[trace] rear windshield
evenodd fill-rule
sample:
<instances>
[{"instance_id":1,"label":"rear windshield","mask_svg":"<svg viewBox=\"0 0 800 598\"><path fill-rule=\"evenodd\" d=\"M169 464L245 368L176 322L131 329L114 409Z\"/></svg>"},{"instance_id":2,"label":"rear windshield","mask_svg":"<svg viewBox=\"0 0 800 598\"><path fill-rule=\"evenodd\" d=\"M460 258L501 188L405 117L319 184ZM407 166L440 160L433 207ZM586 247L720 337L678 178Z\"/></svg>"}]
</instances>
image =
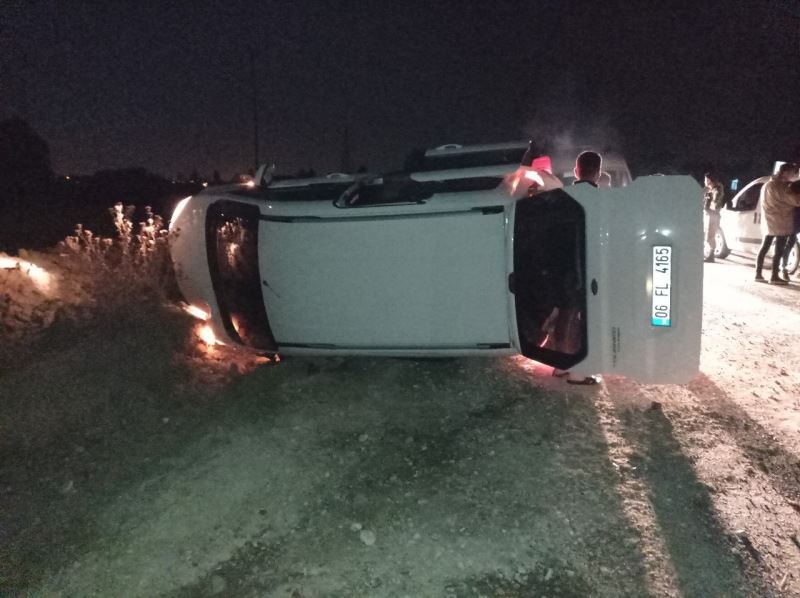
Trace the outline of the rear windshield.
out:
<instances>
[{"instance_id":1,"label":"rear windshield","mask_svg":"<svg viewBox=\"0 0 800 598\"><path fill-rule=\"evenodd\" d=\"M585 219L583 207L563 190L557 189L517 202L515 210L514 241L514 266L513 283L518 331L522 352L526 357L560 368L568 368L580 362L587 354L585 261Z\"/></svg>"},{"instance_id":2,"label":"rear windshield","mask_svg":"<svg viewBox=\"0 0 800 598\"><path fill-rule=\"evenodd\" d=\"M207 213L207 253L212 283L223 323L229 336L247 346L266 351L275 351L277 347L271 332L264 304L258 258L258 238L259 212L258 207L229 201L218 201L210 206Z\"/></svg>"}]
</instances>

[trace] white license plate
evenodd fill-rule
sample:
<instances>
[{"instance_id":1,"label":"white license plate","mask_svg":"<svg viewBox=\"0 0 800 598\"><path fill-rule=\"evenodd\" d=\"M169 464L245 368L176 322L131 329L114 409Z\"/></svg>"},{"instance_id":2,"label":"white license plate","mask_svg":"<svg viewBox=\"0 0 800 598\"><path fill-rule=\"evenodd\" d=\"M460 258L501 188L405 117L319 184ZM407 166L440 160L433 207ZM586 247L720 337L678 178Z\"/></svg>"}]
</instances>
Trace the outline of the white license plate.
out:
<instances>
[{"instance_id":1,"label":"white license plate","mask_svg":"<svg viewBox=\"0 0 800 598\"><path fill-rule=\"evenodd\" d=\"M653 326L666 327L671 327L671 294L673 289L672 278L672 246L653 246L652 261L652 267L651 322Z\"/></svg>"}]
</instances>

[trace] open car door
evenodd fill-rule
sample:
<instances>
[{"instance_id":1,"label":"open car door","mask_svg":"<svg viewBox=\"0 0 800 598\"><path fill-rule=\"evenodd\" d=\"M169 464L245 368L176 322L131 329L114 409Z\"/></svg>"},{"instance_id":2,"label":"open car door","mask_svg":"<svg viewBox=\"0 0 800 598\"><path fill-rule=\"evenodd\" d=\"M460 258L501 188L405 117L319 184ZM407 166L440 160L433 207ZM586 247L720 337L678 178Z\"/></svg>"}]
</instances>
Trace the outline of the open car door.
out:
<instances>
[{"instance_id":1,"label":"open car door","mask_svg":"<svg viewBox=\"0 0 800 598\"><path fill-rule=\"evenodd\" d=\"M689 176L658 176L636 179L631 185L616 189L599 189L584 184L547 192L516 202L514 213L514 262L513 285L520 352L532 359L560 368L571 368L576 374L619 373L645 383L685 383L698 373L702 319L702 212L699 207L700 186Z\"/></svg>"}]
</instances>

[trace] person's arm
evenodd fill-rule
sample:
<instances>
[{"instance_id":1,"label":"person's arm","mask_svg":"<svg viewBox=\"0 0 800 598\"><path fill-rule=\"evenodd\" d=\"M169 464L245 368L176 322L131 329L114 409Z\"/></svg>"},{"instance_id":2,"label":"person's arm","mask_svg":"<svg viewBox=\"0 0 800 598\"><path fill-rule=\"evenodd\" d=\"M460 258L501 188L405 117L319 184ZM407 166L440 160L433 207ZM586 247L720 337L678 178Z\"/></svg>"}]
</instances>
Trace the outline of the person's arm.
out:
<instances>
[{"instance_id":1,"label":"person's arm","mask_svg":"<svg viewBox=\"0 0 800 598\"><path fill-rule=\"evenodd\" d=\"M782 202L796 207L800 206L800 195L791 184L787 183L779 187L779 200Z\"/></svg>"},{"instance_id":2,"label":"person's arm","mask_svg":"<svg viewBox=\"0 0 800 598\"><path fill-rule=\"evenodd\" d=\"M723 200L724 191L722 185L718 184L713 187L712 194L713 194L712 201L712 209L717 212L721 211L724 203Z\"/></svg>"},{"instance_id":3,"label":"person's arm","mask_svg":"<svg viewBox=\"0 0 800 598\"><path fill-rule=\"evenodd\" d=\"M800 207L800 188L794 185L790 185L787 187L787 191L786 195L791 203L796 207Z\"/></svg>"}]
</instances>

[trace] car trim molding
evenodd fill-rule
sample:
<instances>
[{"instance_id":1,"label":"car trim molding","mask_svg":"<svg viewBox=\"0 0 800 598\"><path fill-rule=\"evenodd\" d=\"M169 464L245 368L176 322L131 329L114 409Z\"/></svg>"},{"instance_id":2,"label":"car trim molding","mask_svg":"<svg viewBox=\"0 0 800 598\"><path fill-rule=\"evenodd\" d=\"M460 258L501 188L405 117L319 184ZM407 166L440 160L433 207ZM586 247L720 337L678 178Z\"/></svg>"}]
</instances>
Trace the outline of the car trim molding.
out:
<instances>
[{"instance_id":1,"label":"car trim molding","mask_svg":"<svg viewBox=\"0 0 800 598\"><path fill-rule=\"evenodd\" d=\"M322 223L356 221L360 222L393 219L416 219L421 218L428 219L438 217L447 217L457 214L491 215L502 213L505 208L502 204L497 206L477 207L459 210L436 212L425 212L417 214L391 214L356 216L284 216L260 215L259 220L268 222L291 223Z\"/></svg>"},{"instance_id":2,"label":"car trim molding","mask_svg":"<svg viewBox=\"0 0 800 598\"><path fill-rule=\"evenodd\" d=\"M373 351L377 350L384 351L426 351L449 350L472 350L477 349L486 350L509 349L513 346L509 342L487 343L479 343L472 345L427 345L423 346L413 345L394 346L358 345L340 345L325 343L297 343L277 341L278 348L287 348L331 350L344 350L363 351L368 350Z\"/></svg>"}]
</instances>

